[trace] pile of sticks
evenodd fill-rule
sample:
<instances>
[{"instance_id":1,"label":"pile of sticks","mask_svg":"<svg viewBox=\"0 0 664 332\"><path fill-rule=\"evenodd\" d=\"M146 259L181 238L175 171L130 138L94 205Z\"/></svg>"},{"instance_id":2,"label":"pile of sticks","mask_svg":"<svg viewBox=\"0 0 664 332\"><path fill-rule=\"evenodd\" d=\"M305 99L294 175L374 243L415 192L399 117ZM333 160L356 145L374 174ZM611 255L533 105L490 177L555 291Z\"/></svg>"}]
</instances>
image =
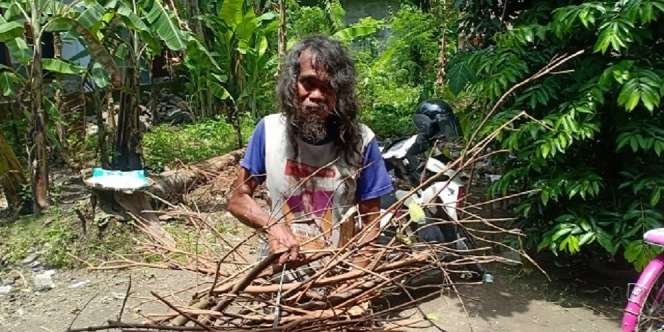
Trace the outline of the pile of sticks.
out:
<instances>
[{"instance_id":1,"label":"pile of sticks","mask_svg":"<svg viewBox=\"0 0 664 332\"><path fill-rule=\"evenodd\" d=\"M144 241L142 245L145 250L161 256L162 263L146 263L125 258L103 264L96 269L109 269L142 266L193 271L214 279L195 293L187 305L173 303L171 299L152 292L156 299L171 308L168 314L148 316L149 322L142 324L122 323L120 317L104 326L69 331L87 331L116 328L126 331L164 330L177 331L309 331L400 330L423 323L436 326L417 305L421 302L445 292L456 294L456 286L462 283L481 283L463 278L471 272L474 266L495 262L506 262L506 258L490 255L492 247L501 246L509 250L514 250L490 237L496 234L522 236L521 230L500 226L512 218L486 219L478 211L493 201L458 206L459 220L435 220L424 225L415 225L408 213L397 214L388 222L394 234L388 241L376 242L374 238L382 215L376 218L358 217L374 221L362 227L343 247L301 251L303 258L296 264L276 266L276 258L282 253L273 253L261 259L247 258L247 248L255 246L257 232L236 243L232 243L214 227L207 214L194 211L185 206L163 202L171 208L170 214L189 221L197 233L206 232L216 237L217 241L201 243L201 247L208 248L214 246L223 248L221 255L213 250L187 250L158 241ZM448 243L426 243L416 241L416 229L451 223L465 230L465 234L477 244L474 248L459 249L457 243L461 239ZM467 148L462 156L447 165L450 169L470 171L472 180L473 165L489 156L481 153L492 139L484 139L476 146ZM444 170L412 190L411 195L444 175ZM402 210L408 195L393 205L388 211ZM434 208L440 203L424 202L422 209ZM339 223L354 222L355 215L348 214L348 219ZM363 264L356 263L357 256L365 258ZM147 234L152 240L159 238L159 234ZM427 297L416 293L425 288Z\"/></svg>"},{"instance_id":2,"label":"pile of sticks","mask_svg":"<svg viewBox=\"0 0 664 332\"><path fill-rule=\"evenodd\" d=\"M422 299L417 299L410 293L421 287L442 289L454 287L455 276L469 271L468 266L499 260L498 257L481 255L488 248L481 248L460 252L451 244L428 244L404 245L393 240L387 245L367 244L364 248L360 245L348 245L343 248L305 252L306 258L297 266L275 266L275 259L279 254L272 254L233 275L221 279L217 273L214 281L207 289L197 292L189 306L179 308L162 299L174 312L163 318L157 323L172 326L189 326L209 330L293 330L300 331L365 330L369 328L396 329L416 323L425 317L399 317L396 313ZM384 297L391 294L398 294L409 299L400 306L387 306L378 304ZM364 267L353 263L353 257L360 251L373 253L370 263ZM304 276L296 276L292 270L300 271ZM425 284L427 280L433 280L433 284Z\"/></svg>"},{"instance_id":3,"label":"pile of sticks","mask_svg":"<svg viewBox=\"0 0 664 332\"><path fill-rule=\"evenodd\" d=\"M124 258L103 264L95 269L110 269L140 266L191 271L214 278L202 288L198 288L187 305L175 304L173 300L153 292L155 298L170 308L170 313L149 316L146 324L121 323L121 317L105 326L69 331L87 331L116 328L126 331L158 330L163 331L310 331L397 330L419 326L423 323L436 326L417 305L421 302L444 293L456 294L456 285L481 281L464 279L476 266L494 262L507 262L503 257L490 255L490 248L497 246L509 247L486 236L494 234L522 235L520 231L499 226L511 218L486 219L477 211L489 201L459 207L460 220L437 220L427 226L416 225L407 212L391 219L390 226L397 234L380 244L371 237L379 226L380 217L367 219L375 221L361 228L343 247L301 251L303 257L297 264L277 265L277 257L282 253L273 253L261 259L247 257L248 248L256 245L257 231L234 244L216 230L207 214L193 211L183 205L171 205L170 215L188 220L198 234L206 231L218 238L214 245L223 249L221 255L213 250L187 250L155 241L142 242L143 249L161 256L162 263L147 263ZM434 227L446 223L455 223L479 246L469 249L459 249L458 240L448 243L425 243L416 241L415 228ZM463 169L475 162L476 157L461 158L449 165ZM391 210L403 209L404 198L393 206ZM437 205L431 201L421 206L426 209ZM355 263L358 256L366 258L362 264ZM210 248L213 243L201 243L201 247ZM159 235L149 234L151 239ZM427 181L436 181L435 176ZM423 297L420 290L427 292Z\"/></svg>"},{"instance_id":4,"label":"pile of sticks","mask_svg":"<svg viewBox=\"0 0 664 332\"><path fill-rule=\"evenodd\" d=\"M421 302L444 293L458 294L456 286L462 283L480 283L480 281L464 279L476 266L494 262L507 262L504 257L491 255L491 249L500 246L508 250L515 250L494 239L496 234L522 236L521 231L504 225L512 218L485 218L479 211L496 200L471 204L469 199L463 206L457 206L459 220L429 220L425 225L417 224L408 213L395 214L387 226L393 231L387 241L374 241L381 217L355 216L351 213L339 225L354 221L356 217L373 221L361 228L342 247L300 251L304 257L296 264L277 266L277 257L282 253L273 253L259 259L248 257L248 248L255 247L259 233L255 232L235 244L216 229L208 214L193 211L187 206L163 202L170 207L169 216L187 220L197 234L210 233L217 239L201 241L199 249L189 250L157 242L158 234L147 234L150 241L141 242L143 249L162 258L160 263L145 263L124 257L101 265L95 269L109 269L142 266L191 271L214 278L194 293L190 302L185 305L153 292L154 298L170 308L170 313L148 316L148 323L132 324L121 322L121 317L105 326L69 331L87 331L116 328L126 331L158 330L163 331L310 331L399 330L424 324L437 326L417 305ZM459 249L459 239L448 243L427 243L417 241L417 229L450 224L465 230L464 234L477 244L472 248ZM489 155L481 153L491 139L484 139L476 146L466 149L463 155L447 165L451 169L473 173L475 164ZM412 189L411 195L444 175L444 170ZM408 194L386 211L403 211ZM440 203L423 202L422 209L440 208ZM357 264L357 257L364 257L364 263ZM417 293L426 288L426 296ZM216 252L212 247L223 249Z\"/></svg>"}]
</instances>

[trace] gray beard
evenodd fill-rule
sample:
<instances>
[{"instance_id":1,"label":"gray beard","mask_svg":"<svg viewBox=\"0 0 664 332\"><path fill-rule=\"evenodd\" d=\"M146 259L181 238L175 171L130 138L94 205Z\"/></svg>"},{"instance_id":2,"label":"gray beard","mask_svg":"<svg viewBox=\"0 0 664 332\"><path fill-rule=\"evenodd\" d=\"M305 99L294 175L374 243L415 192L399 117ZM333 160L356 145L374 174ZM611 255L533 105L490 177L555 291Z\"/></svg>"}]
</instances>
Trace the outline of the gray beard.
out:
<instances>
[{"instance_id":1,"label":"gray beard","mask_svg":"<svg viewBox=\"0 0 664 332\"><path fill-rule=\"evenodd\" d=\"M306 142L311 143L317 143L323 141L327 136L327 121L317 116L303 116L299 111L294 120L297 131L298 136Z\"/></svg>"},{"instance_id":2,"label":"gray beard","mask_svg":"<svg viewBox=\"0 0 664 332\"><path fill-rule=\"evenodd\" d=\"M297 135L301 139L310 144L318 144L327 138L328 134L328 123L329 116L324 118L319 115L325 112L328 106L322 103L318 104L307 103L306 105L299 105L299 109L293 115L292 122Z\"/></svg>"}]
</instances>

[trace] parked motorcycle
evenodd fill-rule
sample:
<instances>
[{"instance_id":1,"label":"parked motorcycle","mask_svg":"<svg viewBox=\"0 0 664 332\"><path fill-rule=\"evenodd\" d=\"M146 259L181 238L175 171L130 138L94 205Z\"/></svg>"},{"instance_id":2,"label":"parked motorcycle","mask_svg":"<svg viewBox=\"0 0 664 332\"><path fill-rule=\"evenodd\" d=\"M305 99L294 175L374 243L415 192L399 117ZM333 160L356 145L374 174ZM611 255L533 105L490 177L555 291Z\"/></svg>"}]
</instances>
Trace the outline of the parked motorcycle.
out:
<instances>
[{"instance_id":1,"label":"parked motorcycle","mask_svg":"<svg viewBox=\"0 0 664 332\"><path fill-rule=\"evenodd\" d=\"M462 138L460 127L451 107L443 101L435 100L421 103L415 113L413 119L418 132L410 137L392 140L387 140L380 145L382 156L395 186L395 192L381 198L381 209L386 210L405 197L403 204L395 210L386 211L381 221L382 234L379 242L386 242L395 237L403 236L397 228L391 223L391 219L407 213L416 220L410 224L410 229L418 242L441 243L451 243L459 250L469 250L477 247L473 239L462 226L458 224L458 209L463 202L468 177L464 172L448 168L447 164L452 161L454 150L458 151ZM493 282L493 276L477 263L463 277L482 280L488 283ZM408 193L433 176L442 172L435 180L409 196Z\"/></svg>"}]
</instances>

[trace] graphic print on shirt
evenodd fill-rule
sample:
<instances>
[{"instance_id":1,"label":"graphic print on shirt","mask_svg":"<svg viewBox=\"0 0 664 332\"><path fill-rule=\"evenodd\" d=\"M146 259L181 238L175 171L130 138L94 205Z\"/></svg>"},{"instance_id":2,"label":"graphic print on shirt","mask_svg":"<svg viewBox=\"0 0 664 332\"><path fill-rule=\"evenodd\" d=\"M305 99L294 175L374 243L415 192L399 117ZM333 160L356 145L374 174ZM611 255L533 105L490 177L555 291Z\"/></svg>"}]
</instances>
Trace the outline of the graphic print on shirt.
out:
<instances>
[{"instance_id":1,"label":"graphic print on shirt","mask_svg":"<svg viewBox=\"0 0 664 332\"><path fill-rule=\"evenodd\" d=\"M338 186L336 179L338 173L335 166L317 168L291 159L288 159L285 166L284 174L288 183L291 188L298 188L286 200L284 210L289 215L285 218L291 221L295 219L300 220L314 220L317 226L326 234L325 238L329 239L333 223L332 208L334 201L335 186ZM299 234L306 237L314 235L313 230L305 230L309 227L296 227L293 228L302 230L304 234ZM300 182L306 179L305 184Z\"/></svg>"}]
</instances>

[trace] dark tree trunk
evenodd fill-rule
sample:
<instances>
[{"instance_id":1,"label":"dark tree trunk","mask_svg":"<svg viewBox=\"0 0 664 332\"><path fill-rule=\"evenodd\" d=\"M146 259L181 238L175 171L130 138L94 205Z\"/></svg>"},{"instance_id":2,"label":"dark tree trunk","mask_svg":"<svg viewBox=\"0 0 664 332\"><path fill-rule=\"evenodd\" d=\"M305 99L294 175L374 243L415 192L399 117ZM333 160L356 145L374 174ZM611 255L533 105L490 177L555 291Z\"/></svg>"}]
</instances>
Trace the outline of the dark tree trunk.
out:
<instances>
[{"instance_id":1,"label":"dark tree trunk","mask_svg":"<svg viewBox=\"0 0 664 332\"><path fill-rule=\"evenodd\" d=\"M124 84L121 88L120 93L120 105L115 140L111 167L116 170L128 171L142 169L142 164L140 152L140 146L142 135L139 123L139 109L138 105L140 96L139 76L140 70L140 57L135 53L132 53L124 70ZM133 32L129 36L134 52L136 52L140 47L137 33Z\"/></svg>"},{"instance_id":2,"label":"dark tree trunk","mask_svg":"<svg viewBox=\"0 0 664 332\"><path fill-rule=\"evenodd\" d=\"M161 57L157 57L151 62L150 79L150 92L149 109L151 114L152 122L153 127L158 124L160 120L159 116L157 99L158 97L158 87L157 89L155 78L159 77L159 69L154 67L160 65L156 60ZM160 58L165 58L164 56Z\"/></svg>"},{"instance_id":3,"label":"dark tree trunk","mask_svg":"<svg viewBox=\"0 0 664 332\"><path fill-rule=\"evenodd\" d=\"M40 45L33 46L33 56L30 68L30 74L31 110L30 147L29 160L32 183L33 203L33 211L36 215L40 215L42 211L48 208L49 204L48 156L46 130L47 117L42 106L42 54ZM31 1L32 29L31 28L33 40L40 40L40 36L36 35L41 29L39 21L40 17L40 13L37 9L37 5L35 0Z\"/></svg>"},{"instance_id":4,"label":"dark tree trunk","mask_svg":"<svg viewBox=\"0 0 664 332\"><path fill-rule=\"evenodd\" d=\"M200 14L200 10L198 0L188 0L190 14L189 21L193 31L198 38L201 42L205 43L205 38L203 28L201 21L198 17Z\"/></svg>"},{"instance_id":5,"label":"dark tree trunk","mask_svg":"<svg viewBox=\"0 0 664 332\"><path fill-rule=\"evenodd\" d=\"M447 44L447 36L446 31L444 31L440 41L440 48L438 64L438 69L436 81L436 86L442 87L445 85L446 75L447 56L446 52Z\"/></svg>"},{"instance_id":6,"label":"dark tree trunk","mask_svg":"<svg viewBox=\"0 0 664 332\"><path fill-rule=\"evenodd\" d=\"M281 60L286 55L287 37L287 15L286 0L279 0L279 19L278 42L278 52Z\"/></svg>"},{"instance_id":7,"label":"dark tree trunk","mask_svg":"<svg viewBox=\"0 0 664 332\"><path fill-rule=\"evenodd\" d=\"M447 55L446 51L447 47L447 32L448 28L447 23L449 19L444 16L451 11L451 8L448 8L448 0L443 0L441 1L432 1L432 8L435 15L439 20L443 22L442 27L442 35L440 39L440 47L438 63L438 69L437 73L436 82L435 82L438 87L442 87L445 85L446 77Z\"/></svg>"},{"instance_id":8,"label":"dark tree trunk","mask_svg":"<svg viewBox=\"0 0 664 332\"><path fill-rule=\"evenodd\" d=\"M125 84L120 94L120 107L116 132L114 153L112 160L112 168L116 170L128 171L142 169L142 164L139 152L139 147L141 139L141 135L139 125L139 107L138 109L136 90L138 86L138 79L135 67L131 66L126 68L125 73Z\"/></svg>"},{"instance_id":9,"label":"dark tree trunk","mask_svg":"<svg viewBox=\"0 0 664 332\"><path fill-rule=\"evenodd\" d=\"M60 155L63 161L71 167L73 163L70 159L68 153L68 143L66 137L66 131L64 125L65 121L64 104L64 99L63 92L60 86L57 86L54 97L55 106L59 115L59 120L54 122L58 139ZM53 40L53 53L55 59L62 59L62 40L59 33L55 32L52 36Z\"/></svg>"},{"instance_id":10,"label":"dark tree trunk","mask_svg":"<svg viewBox=\"0 0 664 332\"><path fill-rule=\"evenodd\" d=\"M109 166L107 142L107 126L105 120L104 122L103 113L106 106L108 116L112 117L113 115L112 111L113 105L112 91L110 89L104 93L103 101L99 102L101 92L96 91L95 94L96 120L98 129L97 134L97 151L100 165L104 168L108 168Z\"/></svg>"}]
</instances>

